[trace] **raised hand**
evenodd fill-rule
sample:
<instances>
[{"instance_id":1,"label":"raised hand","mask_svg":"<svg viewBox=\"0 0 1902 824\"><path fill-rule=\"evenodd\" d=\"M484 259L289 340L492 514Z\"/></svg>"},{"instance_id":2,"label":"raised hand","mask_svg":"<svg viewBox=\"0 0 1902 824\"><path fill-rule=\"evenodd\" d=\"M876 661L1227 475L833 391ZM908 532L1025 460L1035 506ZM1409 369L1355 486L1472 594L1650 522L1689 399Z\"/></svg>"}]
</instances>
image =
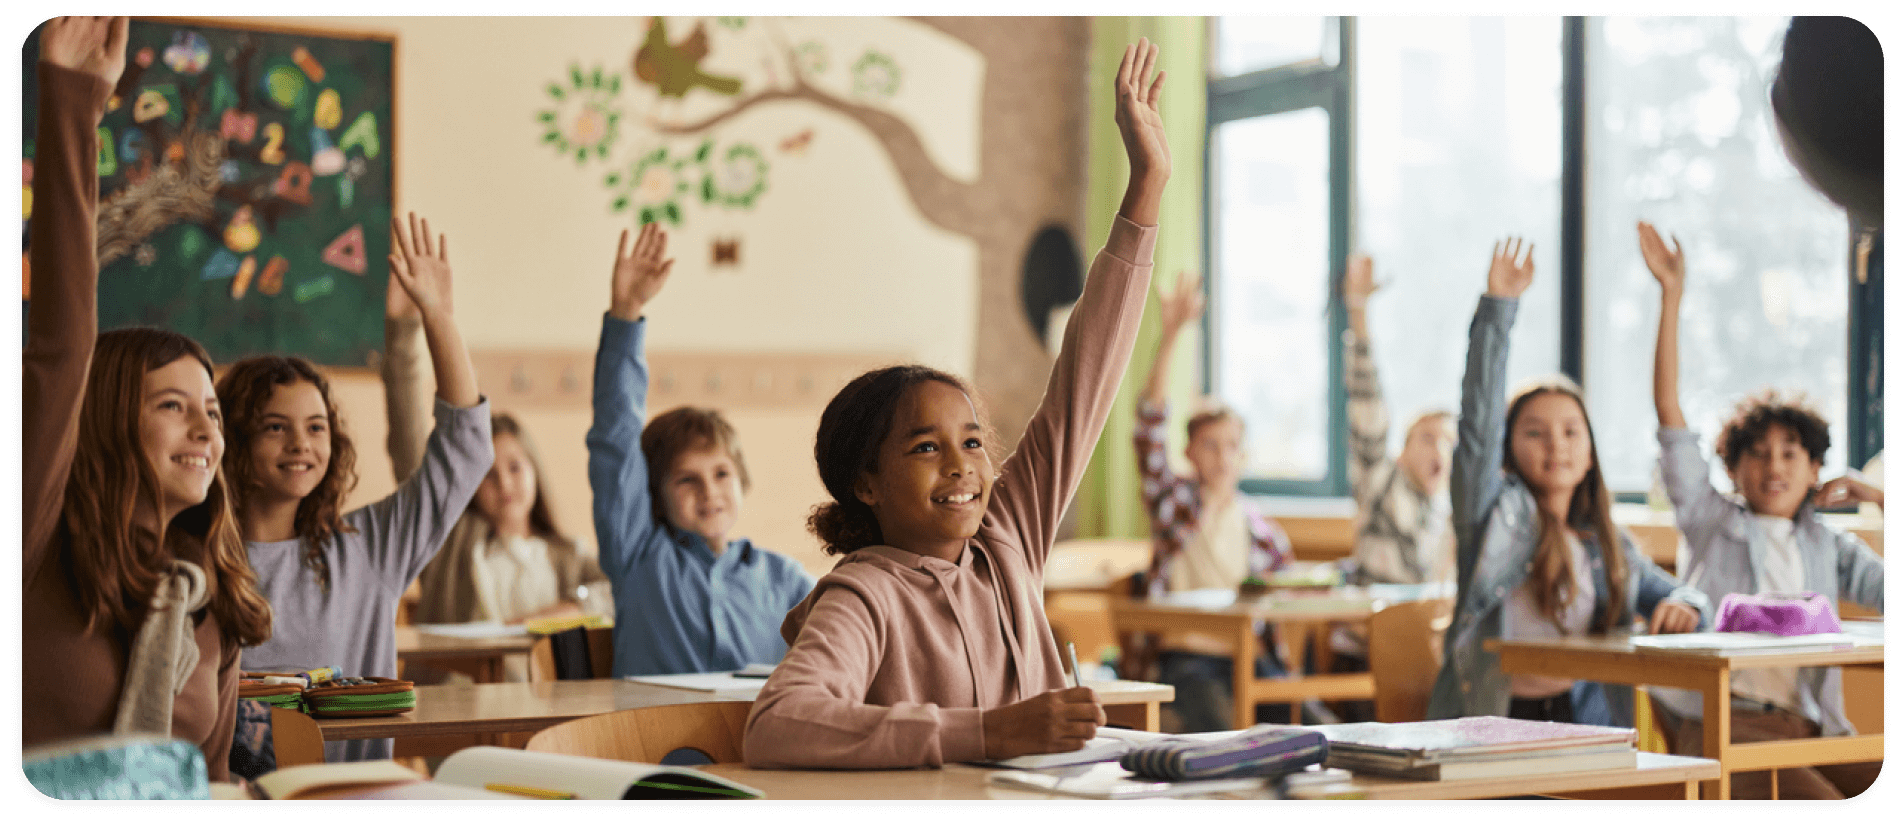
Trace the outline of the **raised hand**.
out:
<instances>
[{"instance_id":1,"label":"raised hand","mask_svg":"<svg viewBox=\"0 0 1902 824\"><path fill-rule=\"evenodd\" d=\"M386 320L400 320L419 317L420 311L398 279L393 275L388 279L386 294Z\"/></svg>"},{"instance_id":2,"label":"raised hand","mask_svg":"<svg viewBox=\"0 0 1902 824\"><path fill-rule=\"evenodd\" d=\"M1158 287L1158 302L1164 334L1173 336L1190 322L1201 316L1205 305L1205 300L1201 290L1200 276L1190 272L1183 272L1178 275L1174 289L1166 291Z\"/></svg>"},{"instance_id":3,"label":"raised hand","mask_svg":"<svg viewBox=\"0 0 1902 824\"><path fill-rule=\"evenodd\" d=\"M646 305L662 288L675 260L666 256L667 233L654 222L642 226L631 253L628 248L629 234L625 229L620 237L611 284L610 316L631 322L640 318Z\"/></svg>"},{"instance_id":4,"label":"raised hand","mask_svg":"<svg viewBox=\"0 0 1902 824\"><path fill-rule=\"evenodd\" d=\"M1024 701L983 711L984 756L988 760L998 760L1023 755L1074 751L1082 748L1094 736L1098 726L1108 722L1091 689L1087 687L1073 687L1046 692Z\"/></svg>"},{"instance_id":5,"label":"raised hand","mask_svg":"<svg viewBox=\"0 0 1902 824\"><path fill-rule=\"evenodd\" d=\"M125 67L129 20L125 17L55 17L45 23L40 33L40 60L64 68L80 71L100 77L110 85L116 85Z\"/></svg>"},{"instance_id":6,"label":"raised hand","mask_svg":"<svg viewBox=\"0 0 1902 824\"><path fill-rule=\"evenodd\" d=\"M1143 37L1136 45L1127 47L1117 73L1115 119L1130 162L1132 177L1152 177L1165 181L1171 172L1171 161L1158 105L1160 91L1167 73L1158 71L1151 82L1148 75L1156 64L1160 48Z\"/></svg>"},{"instance_id":7,"label":"raised hand","mask_svg":"<svg viewBox=\"0 0 1902 824\"><path fill-rule=\"evenodd\" d=\"M1487 279L1487 294L1499 298L1515 299L1522 295L1531 284L1534 276L1533 245L1524 243L1522 238L1512 237L1495 244Z\"/></svg>"},{"instance_id":8,"label":"raised hand","mask_svg":"<svg viewBox=\"0 0 1902 824\"><path fill-rule=\"evenodd\" d=\"M1349 257L1342 283L1343 300L1350 310L1364 308L1369 297L1382 287L1374 279L1373 261L1366 254L1356 254Z\"/></svg>"},{"instance_id":9,"label":"raised hand","mask_svg":"<svg viewBox=\"0 0 1902 824\"><path fill-rule=\"evenodd\" d=\"M1682 248L1674 234L1671 238L1671 246L1667 247L1653 225L1640 220L1637 225L1640 251L1647 267L1667 294L1680 294L1684 285L1685 269Z\"/></svg>"},{"instance_id":10,"label":"raised hand","mask_svg":"<svg viewBox=\"0 0 1902 824\"><path fill-rule=\"evenodd\" d=\"M433 243L426 219L420 221L412 211L408 215L408 230L406 234L403 224L393 217L391 224L396 250L389 255L391 274L427 321L432 314L452 315L452 276L447 257L446 236L439 236ZM395 310L386 307L386 315Z\"/></svg>"}]
</instances>

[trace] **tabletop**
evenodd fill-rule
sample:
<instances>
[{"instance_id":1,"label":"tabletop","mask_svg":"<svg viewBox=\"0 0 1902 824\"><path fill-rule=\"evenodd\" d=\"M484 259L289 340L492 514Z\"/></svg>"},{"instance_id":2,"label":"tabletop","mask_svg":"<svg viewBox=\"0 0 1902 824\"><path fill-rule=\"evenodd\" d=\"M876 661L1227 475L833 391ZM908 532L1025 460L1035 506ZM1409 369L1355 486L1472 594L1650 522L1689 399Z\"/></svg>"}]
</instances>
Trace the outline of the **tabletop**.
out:
<instances>
[{"instance_id":1,"label":"tabletop","mask_svg":"<svg viewBox=\"0 0 1902 824\"><path fill-rule=\"evenodd\" d=\"M1688 784L1716 777L1719 765L1712 760L1640 752L1636 768L1504 778L1422 781L1351 775L1336 770L1292 783L1290 793L1296 797L1389 799L1394 800L1467 799L1524 795L1594 793L1663 785L1668 789L1659 795L1683 798ZM698 768L762 791L769 800L1078 800L1073 796L991 785L988 781L989 768L954 763L937 769L847 771L837 770L750 770L742 764L718 764Z\"/></svg>"}]
</instances>

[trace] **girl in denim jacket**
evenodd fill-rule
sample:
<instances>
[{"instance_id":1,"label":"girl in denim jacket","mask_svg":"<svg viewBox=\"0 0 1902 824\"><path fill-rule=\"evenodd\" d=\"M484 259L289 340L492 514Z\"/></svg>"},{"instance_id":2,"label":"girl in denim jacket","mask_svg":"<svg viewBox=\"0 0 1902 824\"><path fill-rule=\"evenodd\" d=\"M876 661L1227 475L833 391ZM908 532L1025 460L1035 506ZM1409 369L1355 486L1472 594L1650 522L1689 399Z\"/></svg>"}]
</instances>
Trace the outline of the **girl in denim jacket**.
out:
<instances>
[{"instance_id":1,"label":"girl in denim jacket","mask_svg":"<svg viewBox=\"0 0 1902 824\"><path fill-rule=\"evenodd\" d=\"M1459 596L1445 646L1446 656L1429 701L1430 718L1482 715L1631 726L1630 691L1591 682L1505 674L1484 642L1496 638L1532 640L1582 634L1629 631L1636 616L1648 616L1653 632L1680 632L1698 629L1708 612L1708 600L1653 565L1611 521L1611 500L1600 471L1593 435L1577 385L1561 377L1522 389L1507 406L1503 389L1509 333L1519 300L1533 278L1531 247L1515 237L1495 246L1486 289L1472 322L1456 447L1450 471Z\"/></svg>"}]
</instances>

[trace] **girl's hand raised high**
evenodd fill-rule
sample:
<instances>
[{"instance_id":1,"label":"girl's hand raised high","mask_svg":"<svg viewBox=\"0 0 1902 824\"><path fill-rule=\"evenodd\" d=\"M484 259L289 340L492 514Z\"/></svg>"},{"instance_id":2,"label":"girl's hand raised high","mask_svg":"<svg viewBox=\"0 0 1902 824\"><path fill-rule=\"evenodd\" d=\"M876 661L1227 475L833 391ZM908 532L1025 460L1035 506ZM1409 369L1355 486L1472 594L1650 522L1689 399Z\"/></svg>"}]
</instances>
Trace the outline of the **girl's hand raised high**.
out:
<instances>
[{"instance_id":1,"label":"girl's hand raised high","mask_svg":"<svg viewBox=\"0 0 1902 824\"><path fill-rule=\"evenodd\" d=\"M675 260L666 256L667 234L657 223L642 225L631 254L628 249L628 231L621 232L611 284L610 316L630 322L640 319L646 305L662 288Z\"/></svg>"},{"instance_id":2,"label":"girl's hand raised high","mask_svg":"<svg viewBox=\"0 0 1902 824\"><path fill-rule=\"evenodd\" d=\"M128 17L55 17L45 23L40 33L40 59L53 65L94 75L113 85L117 84L125 65L128 34Z\"/></svg>"},{"instance_id":3,"label":"girl's hand raised high","mask_svg":"<svg viewBox=\"0 0 1902 824\"><path fill-rule=\"evenodd\" d=\"M1648 268L1667 295L1681 294L1684 284L1685 266L1682 248L1674 234L1671 239L1671 246L1667 247L1654 226L1641 220L1637 225L1640 251Z\"/></svg>"},{"instance_id":4,"label":"girl's hand raised high","mask_svg":"<svg viewBox=\"0 0 1902 824\"><path fill-rule=\"evenodd\" d=\"M1115 119L1130 162L1130 180L1119 214L1136 224L1148 226L1157 224L1162 190L1171 173L1171 159L1158 107L1160 92L1166 73L1157 71L1152 82L1148 76L1156 65L1159 49L1144 38L1135 45L1127 47L1117 73Z\"/></svg>"},{"instance_id":5,"label":"girl's hand raised high","mask_svg":"<svg viewBox=\"0 0 1902 824\"><path fill-rule=\"evenodd\" d=\"M1532 253L1533 245L1524 243L1522 238L1512 237L1495 244L1487 279L1487 294L1498 298L1515 299L1521 296L1532 283L1534 272Z\"/></svg>"},{"instance_id":6,"label":"girl's hand raised high","mask_svg":"<svg viewBox=\"0 0 1902 824\"><path fill-rule=\"evenodd\" d=\"M440 236L432 243L426 219L420 221L412 211L408 216L408 234L400 222L393 218L391 225L397 250L389 256L392 278L396 279L426 322L433 315L452 315L452 275L447 259L446 236ZM386 315L394 311L400 311L403 307L386 307Z\"/></svg>"},{"instance_id":7,"label":"girl's hand raised high","mask_svg":"<svg viewBox=\"0 0 1902 824\"><path fill-rule=\"evenodd\" d=\"M1173 336L1189 323L1202 315L1205 303L1199 275L1187 271L1179 273L1173 290L1164 290L1158 286L1158 306L1164 334Z\"/></svg>"}]
</instances>

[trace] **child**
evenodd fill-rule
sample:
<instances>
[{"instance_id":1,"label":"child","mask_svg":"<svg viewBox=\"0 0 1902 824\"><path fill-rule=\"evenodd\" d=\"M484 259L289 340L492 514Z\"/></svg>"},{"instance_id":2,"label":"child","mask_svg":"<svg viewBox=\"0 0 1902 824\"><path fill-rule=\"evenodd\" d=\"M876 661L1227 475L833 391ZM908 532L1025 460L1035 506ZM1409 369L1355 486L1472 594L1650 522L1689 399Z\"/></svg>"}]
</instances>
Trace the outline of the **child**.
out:
<instances>
[{"instance_id":1,"label":"child","mask_svg":"<svg viewBox=\"0 0 1902 824\"><path fill-rule=\"evenodd\" d=\"M1685 274L1683 253L1675 238L1668 249L1650 223L1638 223L1641 253L1662 290L1654 375L1661 473L1689 552L1684 575L1714 600L1732 593L1820 593L1833 604L1840 599L1882 610L1884 575L1882 559L1853 534L1832 529L1820 521L1810 500L1829 441L1827 423L1804 403L1784 401L1774 391L1745 399L1720 433L1716 447L1743 503L1719 495L1709 480L1710 468L1679 406L1677 329ZM1750 669L1732 674L1731 736L1734 743L1855 733L1844 713L1840 668ZM1881 767L1879 762L1779 769L1779 798L1846 798L1866 790ZM1681 754L1703 753L1702 695L1680 690L1653 689L1654 704ZM1770 798L1769 773L1760 771L1734 775L1732 798ZM1852 500L1880 501L1880 492L1849 477L1826 485Z\"/></svg>"},{"instance_id":2,"label":"child","mask_svg":"<svg viewBox=\"0 0 1902 824\"><path fill-rule=\"evenodd\" d=\"M643 429L648 375L642 351L646 326L643 310L663 285L674 261L665 257L666 234L657 224L643 225L631 255L625 230L621 235L596 362L593 393L594 419L586 438L600 563L611 581L615 600L614 675L619 676L719 671L777 662L787 649L774 630L787 611L811 590L812 580L796 561L730 535L749 484L736 433L717 411L683 406L658 416Z\"/></svg>"},{"instance_id":3,"label":"child","mask_svg":"<svg viewBox=\"0 0 1902 824\"><path fill-rule=\"evenodd\" d=\"M1532 385L1505 404L1502 385L1508 351L1507 337L1521 296L1534 277L1531 250L1515 238L1494 248L1486 292L1472 322L1450 491L1457 550L1458 600L1446 638L1446 655L1429 700L1429 718L1481 715L1631 726L1630 691L1588 682L1504 673L1484 642L1496 638L1529 640L1628 630L1637 616L1648 615L1652 633L1692 631L1709 618L1708 599L1655 567L1611 521L1611 497L1603 481L1590 425L1577 386L1563 379Z\"/></svg>"},{"instance_id":4,"label":"child","mask_svg":"<svg viewBox=\"0 0 1902 824\"><path fill-rule=\"evenodd\" d=\"M454 623L488 621L515 624L532 619L582 613L613 615L608 580L589 551L557 528L541 477L541 463L527 434L512 415L497 413L490 419L495 462L440 550L417 578L421 596L412 619L419 623ZM392 280L386 301L385 350L382 367L389 424L389 452L398 484L409 477L421 462L428 432L422 417L428 391L424 384L421 317L398 282ZM510 659L510 680L524 680L516 659Z\"/></svg>"},{"instance_id":5,"label":"child","mask_svg":"<svg viewBox=\"0 0 1902 824\"><path fill-rule=\"evenodd\" d=\"M340 516L341 503L354 481L354 446L341 427L326 379L305 359L290 357L255 357L235 363L217 385L226 408L232 445L225 457L249 557L277 617L274 638L244 651L243 666L252 671L296 670L337 665L347 676L396 676L395 617L400 596L441 545L493 461L488 404L478 393L474 371L453 320L446 238L431 246L426 220L419 231L411 213L409 236L392 220L398 252L390 256L392 274L417 304L437 376L436 424L420 468L389 497ZM389 738L326 743L328 761L391 758Z\"/></svg>"},{"instance_id":6,"label":"child","mask_svg":"<svg viewBox=\"0 0 1902 824\"><path fill-rule=\"evenodd\" d=\"M1159 204L1171 164L1155 102L1164 76L1144 87L1157 50L1145 41L1126 51L1117 78L1116 118L1130 162L1130 182L1105 249L1097 256L1069 324L1044 397L1015 451L995 472L969 386L953 376L919 365L888 367L859 376L834 396L821 417L814 445L820 476L833 500L816 508L809 523L831 553L845 556L786 619L782 632L793 645L755 701L745 733L744 758L752 768L901 768L1079 749L1105 719L1089 688L1069 687L1042 605L1042 570L1059 520L1081 478L1113 401L1143 313Z\"/></svg>"},{"instance_id":7,"label":"child","mask_svg":"<svg viewBox=\"0 0 1902 824\"><path fill-rule=\"evenodd\" d=\"M1143 502L1152 526L1153 555L1144 583L1151 597L1174 591L1210 588L1233 589L1250 576L1264 576L1286 565L1291 556L1289 540L1278 524L1258 513L1238 490L1243 466L1243 422L1233 410L1219 405L1188 420L1185 454L1195 474L1181 479L1170 470L1166 453L1167 404L1165 390L1170 357L1182 327L1202 314L1203 304L1198 277L1182 274L1173 293L1160 293L1161 336L1138 411L1134 435ZM1233 641L1197 633L1174 633L1160 640L1159 680L1177 688L1177 698L1169 704L1184 733L1223 730L1232 727ZM1259 626L1263 651L1252 664L1256 678L1284 674L1270 626ZM1264 720L1278 712L1287 712L1278 705L1263 712Z\"/></svg>"},{"instance_id":8,"label":"child","mask_svg":"<svg viewBox=\"0 0 1902 824\"><path fill-rule=\"evenodd\" d=\"M1342 288L1349 326L1345 341L1350 455L1349 474L1357 509L1352 583L1417 584L1452 580L1454 550L1446 485L1455 435L1451 413L1433 409L1417 415L1408 426L1402 452L1391 462L1386 455L1388 420L1366 320L1366 302L1377 291L1371 258L1358 254L1350 259Z\"/></svg>"},{"instance_id":9,"label":"child","mask_svg":"<svg viewBox=\"0 0 1902 824\"><path fill-rule=\"evenodd\" d=\"M231 514L219 460L224 445L209 358L201 346L181 335L154 329L123 329L95 336L98 271L94 255L98 126L125 63L127 19L63 17L45 22L39 39L39 99L29 261L32 283L22 367L22 640L21 741L26 749L71 738L112 733L152 733L184 739L202 750L210 780L227 780L237 700L238 648L270 637L272 611L255 587Z\"/></svg>"}]
</instances>

